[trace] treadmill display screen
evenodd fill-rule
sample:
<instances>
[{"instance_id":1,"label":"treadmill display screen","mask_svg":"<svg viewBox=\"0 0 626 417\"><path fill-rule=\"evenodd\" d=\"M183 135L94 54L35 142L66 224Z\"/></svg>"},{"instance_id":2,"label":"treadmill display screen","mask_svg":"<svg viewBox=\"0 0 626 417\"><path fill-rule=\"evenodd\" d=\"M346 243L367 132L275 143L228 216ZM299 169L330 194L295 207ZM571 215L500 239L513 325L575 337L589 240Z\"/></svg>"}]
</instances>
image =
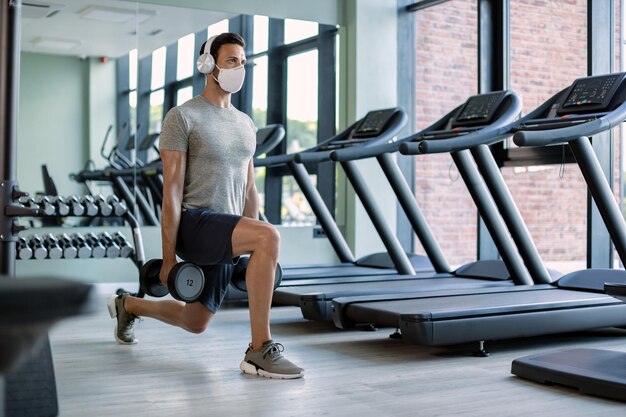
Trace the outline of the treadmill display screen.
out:
<instances>
[{"instance_id":1,"label":"treadmill display screen","mask_svg":"<svg viewBox=\"0 0 626 417\"><path fill-rule=\"evenodd\" d=\"M557 113L562 114L595 110L595 111L607 109L616 91L624 78L624 73L612 74L592 77L588 77L576 80L569 90Z\"/></svg>"},{"instance_id":2,"label":"treadmill display screen","mask_svg":"<svg viewBox=\"0 0 626 417\"><path fill-rule=\"evenodd\" d=\"M469 98L452 124L453 127L458 127L469 126L488 123L495 114L506 93L504 92L495 92L497 93L492 93L473 96Z\"/></svg>"}]
</instances>

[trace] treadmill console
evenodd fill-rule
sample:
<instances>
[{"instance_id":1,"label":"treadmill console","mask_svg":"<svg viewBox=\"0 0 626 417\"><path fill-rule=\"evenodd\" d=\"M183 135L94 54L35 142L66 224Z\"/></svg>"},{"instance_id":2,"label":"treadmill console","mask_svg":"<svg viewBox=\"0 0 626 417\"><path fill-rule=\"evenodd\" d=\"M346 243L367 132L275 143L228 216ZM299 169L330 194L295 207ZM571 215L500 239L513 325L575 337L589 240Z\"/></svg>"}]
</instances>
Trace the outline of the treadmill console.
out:
<instances>
[{"instance_id":1,"label":"treadmill console","mask_svg":"<svg viewBox=\"0 0 626 417\"><path fill-rule=\"evenodd\" d=\"M575 81L565 94L565 99L561 102L557 111L557 115L598 112L603 111L608 111L612 100L620 86L626 77L626 73L616 73L590 77L581 78Z\"/></svg>"},{"instance_id":2,"label":"treadmill console","mask_svg":"<svg viewBox=\"0 0 626 417\"><path fill-rule=\"evenodd\" d=\"M506 94L507 93L503 91L491 93L471 96L466 102L460 111L452 121L452 127L466 127L485 124L489 123L495 115Z\"/></svg>"},{"instance_id":3,"label":"treadmill console","mask_svg":"<svg viewBox=\"0 0 626 417\"><path fill-rule=\"evenodd\" d=\"M355 128L351 136L353 138L364 138L377 136L384 131L396 112L396 109L385 109L383 110L379 110L368 112L366 116L361 120Z\"/></svg>"}]
</instances>

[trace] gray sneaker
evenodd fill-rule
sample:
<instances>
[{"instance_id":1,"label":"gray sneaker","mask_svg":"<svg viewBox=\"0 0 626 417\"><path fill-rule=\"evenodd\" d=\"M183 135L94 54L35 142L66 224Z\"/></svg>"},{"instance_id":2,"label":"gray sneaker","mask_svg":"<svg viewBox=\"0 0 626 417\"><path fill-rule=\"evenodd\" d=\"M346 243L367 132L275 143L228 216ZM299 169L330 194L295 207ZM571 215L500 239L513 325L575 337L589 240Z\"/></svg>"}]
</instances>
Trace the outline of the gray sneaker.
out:
<instances>
[{"instance_id":1,"label":"gray sneaker","mask_svg":"<svg viewBox=\"0 0 626 417\"><path fill-rule=\"evenodd\" d=\"M130 294L123 294L121 295L114 295L110 297L107 303L108 310L111 318L117 318L117 323L114 330L114 337L119 344L129 345L130 344L136 344L137 340L134 336L134 322L138 317L135 315L127 312L124 308L124 299Z\"/></svg>"},{"instance_id":2,"label":"gray sneaker","mask_svg":"<svg viewBox=\"0 0 626 417\"><path fill-rule=\"evenodd\" d=\"M282 354L284 348L282 344L269 340L257 349L252 349L251 343L246 351L244 359L240 365L241 371L247 374L279 379L292 379L304 377L304 369L297 366L285 358Z\"/></svg>"}]
</instances>

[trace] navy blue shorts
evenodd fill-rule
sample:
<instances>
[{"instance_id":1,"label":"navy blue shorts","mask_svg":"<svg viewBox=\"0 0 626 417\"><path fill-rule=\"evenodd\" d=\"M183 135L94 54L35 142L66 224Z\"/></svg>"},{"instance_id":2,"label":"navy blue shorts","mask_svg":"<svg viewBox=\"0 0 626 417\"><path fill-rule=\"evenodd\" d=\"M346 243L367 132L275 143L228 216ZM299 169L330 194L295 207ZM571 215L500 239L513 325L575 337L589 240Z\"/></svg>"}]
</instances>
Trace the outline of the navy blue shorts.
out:
<instances>
[{"instance_id":1,"label":"navy blue shorts","mask_svg":"<svg viewBox=\"0 0 626 417\"><path fill-rule=\"evenodd\" d=\"M230 283L233 270L232 237L233 230L242 216L214 212L209 209L201 208L199 209L183 209L178 230L176 253L183 261L191 262L201 267L205 276L205 286L199 300L207 309L214 313L219 309Z\"/></svg>"}]
</instances>

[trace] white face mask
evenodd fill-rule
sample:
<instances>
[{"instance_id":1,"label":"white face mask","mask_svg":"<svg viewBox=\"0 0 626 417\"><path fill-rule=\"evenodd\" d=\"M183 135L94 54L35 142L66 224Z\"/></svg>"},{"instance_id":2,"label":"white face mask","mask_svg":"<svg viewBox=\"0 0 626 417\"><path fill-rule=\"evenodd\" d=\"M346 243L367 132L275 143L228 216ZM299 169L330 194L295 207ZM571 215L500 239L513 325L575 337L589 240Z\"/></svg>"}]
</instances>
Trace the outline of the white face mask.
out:
<instances>
[{"instance_id":1,"label":"white face mask","mask_svg":"<svg viewBox=\"0 0 626 417\"><path fill-rule=\"evenodd\" d=\"M245 75L245 70L244 66L242 66L230 69L221 69L216 64L216 68L220 71L217 78L213 77L223 90L230 93L235 93L239 91L242 87L244 81Z\"/></svg>"}]
</instances>

